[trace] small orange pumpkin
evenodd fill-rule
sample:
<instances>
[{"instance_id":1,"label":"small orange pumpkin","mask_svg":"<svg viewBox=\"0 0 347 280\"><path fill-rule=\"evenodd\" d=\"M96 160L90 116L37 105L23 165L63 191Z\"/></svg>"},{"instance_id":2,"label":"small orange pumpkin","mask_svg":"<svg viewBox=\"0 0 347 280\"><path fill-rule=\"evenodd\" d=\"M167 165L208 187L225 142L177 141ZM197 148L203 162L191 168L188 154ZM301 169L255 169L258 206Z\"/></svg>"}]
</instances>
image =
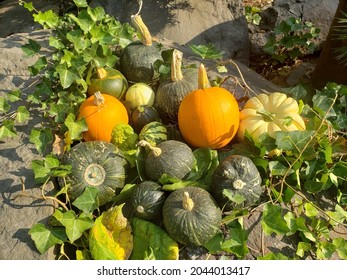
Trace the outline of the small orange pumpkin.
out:
<instances>
[{"instance_id":1,"label":"small orange pumpkin","mask_svg":"<svg viewBox=\"0 0 347 280\"><path fill-rule=\"evenodd\" d=\"M191 92L185 96L180 105L178 113L178 122L179 128L183 137L187 143L195 147L208 147L212 149L216 149L224 147L234 138L239 126L239 106L233 94L221 87L210 87L205 67L201 63L199 70L199 77L198 81L199 89Z\"/></svg>"},{"instance_id":2,"label":"small orange pumpkin","mask_svg":"<svg viewBox=\"0 0 347 280\"><path fill-rule=\"evenodd\" d=\"M95 94L87 98L81 105L79 111L78 119L85 118L89 130L83 133L83 139L86 141L100 140L110 142L111 138L111 134L113 129L116 125L120 123L124 123L128 124L128 116L127 111L124 105L116 98L110 95L106 94L101 94L100 92L96 92Z\"/></svg>"}]
</instances>

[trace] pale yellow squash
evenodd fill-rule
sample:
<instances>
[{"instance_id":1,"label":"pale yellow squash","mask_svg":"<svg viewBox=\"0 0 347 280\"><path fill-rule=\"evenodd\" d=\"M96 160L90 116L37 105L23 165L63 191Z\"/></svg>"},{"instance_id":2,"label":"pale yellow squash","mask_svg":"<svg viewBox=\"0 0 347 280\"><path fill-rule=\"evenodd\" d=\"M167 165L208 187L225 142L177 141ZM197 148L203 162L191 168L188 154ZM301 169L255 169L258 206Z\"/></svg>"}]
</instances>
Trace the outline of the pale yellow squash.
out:
<instances>
[{"instance_id":1,"label":"pale yellow squash","mask_svg":"<svg viewBox=\"0 0 347 280\"><path fill-rule=\"evenodd\" d=\"M267 94L263 93L249 99L240 113L240 124L237 135L239 141L243 141L246 131L247 131L253 140L257 142L260 135L267 132L270 137L274 137L276 131L285 131L306 130L305 122L299 113L299 106L297 101L283 93L277 92L273 93Z\"/></svg>"}]
</instances>

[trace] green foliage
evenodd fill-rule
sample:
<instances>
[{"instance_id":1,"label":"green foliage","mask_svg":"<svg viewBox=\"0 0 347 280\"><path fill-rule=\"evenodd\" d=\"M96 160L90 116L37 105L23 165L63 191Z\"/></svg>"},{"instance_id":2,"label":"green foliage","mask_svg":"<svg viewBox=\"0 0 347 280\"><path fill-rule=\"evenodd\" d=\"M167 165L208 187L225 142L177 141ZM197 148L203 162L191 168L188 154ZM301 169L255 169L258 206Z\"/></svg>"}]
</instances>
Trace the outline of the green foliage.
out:
<instances>
[{"instance_id":1,"label":"green foliage","mask_svg":"<svg viewBox=\"0 0 347 280\"><path fill-rule=\"evenodd\" d=\"M320 29L314 27L311 22L304 22L299 18L295 18L291 17L290 19L284 20L278 25L274 28L274 32L272 36L270 36L264 47L264 51L270 55L274 59L282 63L287 60L291 61L301 57L305 55L313 53L315 51L316 47L315 41L320 33Z\"/></svg>"},{"instance_id":2,"label":"green foliage","mask_svg":"<svg viewBox=\"0 0 347 280\"><path fill-rule=\"evenodd\" d=\"M257 7L251 6L245 6L245 15L247 22L255 25L259 25L261 20L261 17L259 13L261 12L261 9Z\"/></svg>"},{"instance_id":3,"label":"green foliage","mask_svg":"<svg viewBox=\"0 0 347 280\"><path fill-rule=\"evenodd\" d=\"M249 231L245 230L244 220L250 217L255 211L260 213L260 226L264 235L293 237L297 241L294 256L286 256L281 252L271 252L256 259L304 259L308 257L316 259L328 259L335 253L342 259L347 259L347 243L345 239L332 237L329 232L347 225L347 165L346 161L347 151L346 131L347 123L347 86L331 83L310 97L302 87L287 89L287 93L299 101L302 115L306 123L307 131L277 132L273 138L263 134L258 144L248 137L241 143L234 142L228 151L203 148L194 149L195 164L190 173L181 180L164 175L158 182L167 193L192 184L209 190L213 173L221 160L231 154L240 154L252 159L262 176L265 192L258 206L232 210L224 213L222 230L204 246L212 254L227 254L239 259L247 258L251 251L249 245ZM29 139L44 156L41 160L34 160L31 166L37 183L44 185L53 178L63 179L71 170L71 166L62 165L58 154L50 153L51 145L62 142L64 150L68 150L70 145L81 140L81 133L87 129L85 121L76 119L77 110L81 102L85 100L88 83L95 67L114 66L117 61L120 50L132 41L134 30L126 24L121 24L99 7L94 9L88 6L85 0L74 0L77 12L58 15L52 11L42 12L35 9L32 4L20 1L23 6L32 13L35 21L52 31L49 42L52 51L50 57L40 54L42 48L38 42L30 40L22 48L25 55L38 58L29 71L38 81L33 92L24 98L20 91L13 91L0 98L1 123L0 130L0 140L16 136L16 125L26 123L30 118L30 112L41 113L48 122L32 129ZM113 229L108 228L102 222L106 208L98 205L97 197L98 189L88 186L72 204L67 197L67 184L52 197L42 195L46 199L51 199L59 204L51 218L48 226L38 223L28 231L41 254L54 246L60 246L60 258L87 259L119 256L120 252L112 251L109 246L123 240ZM126 186L119 191L111 202L112 206L126 205L136 184L145 179L145 158L149 151L137 144L139 140L152 140L154 145L169 138L166 127L157 122L137 135L129 125L118 125L113 131L112 142L121 150L129 164ZM275 36L265 46L272 56L282 62L288 59L294 59L314 50L314 40L320 31L310 24L293 18L280 24L275 30ZM134 237L133 259L177 259L179 246L171 240L161 226L138 219L131 219ZM204 46L190 45L194 53L205 59L219 59L224 55L211 44ZM320 201L327 196L332 197L332 207L324 209ZM165 63L158 65L161 74L167 74L169 59L164 59ZM69 256L64 249L65 243L74 249L75 255ZM170 57L170 51L164 51L162 56ZM12 106L19 105L15 111Z\"/></svg>"},{"instance_id":4,"label":"green foliage","mask_svg":"<svg viewBox=\"0 0 347 280\"><path fill-rule=\"evenodd\" d=\"M210 43L206 45L197 45L193 44L189 45L190 48L195 54L204 59L219 59L223 57L224 52L217 49L215 47L212 43Z\"/></svg>"}]
</instances>

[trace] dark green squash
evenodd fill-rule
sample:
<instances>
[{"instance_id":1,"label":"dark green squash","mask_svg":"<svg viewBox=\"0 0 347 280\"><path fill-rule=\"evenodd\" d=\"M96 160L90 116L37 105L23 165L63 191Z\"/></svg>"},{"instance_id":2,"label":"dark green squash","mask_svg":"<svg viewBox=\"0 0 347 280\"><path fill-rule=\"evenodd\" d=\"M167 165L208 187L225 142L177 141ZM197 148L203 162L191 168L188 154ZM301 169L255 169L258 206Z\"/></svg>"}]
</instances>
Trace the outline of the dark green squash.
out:
<instances>
[{"instance_id":1,"label":"dark green squash","mask_svg":"<svg viewBox=\"0 0 347 280\"><path fill-rule=\"evenodd\" d=\"M155 72L153 66L154 62L161 59L161 53L159 50L159 46L157 43L153 43L151 35L146 26L143 22L140 15L135 15L130 19L140 34L141 38L141 41L136 41L131 43L124 48L121 53L120 58L120 64L121 70L124 75L128 81L135 82L150 82L153 80Z\"/></svg>"},{"instance_id":2,"label":"dark green squash","mask_svg":"<svg viewBox=\"0 0 347 280\"><path fill-rule=\"evenodd\" d=\"M220 228L222 220L222 212L209 192L199 187L189 186L173 191L166 200L163 207L163 222L166 230L171 237L178 242L185 245L193 245L197 246L204 245L216 235Z\"/></svg>"},{"instance_id":3,"label":"dark green squash","mask_svg":"<svg viewBox=\"0 0 347 280\"><path fill-rule=\"evenodd\" d=\"M126 79L123 74L119 71L115 69L111 68L97 68L95 73L92 76L90 80L90 84L88 85L87 94L90 96L94 95L94 93L99 91L103 94L108 94L113 96L120 100L123 98L126 91L128 87L128 83Z\"/></svg>"},{"instance_id":4,"label":"dark green squash","mask_svg":"<svg viewBox=\"0 0 347 280\"><path fill-rule=\"evenodd\" d=\"M164 174L180 179L184 178L191 170L195 162L195 158L191 149L188 145L182 142L174 140L170 140L159 143L156 147L151 146L145 141L140 141L140 145L144 145L150 148L151 150L146 159L145 166L146 173L149 179L153 181L159 180L162 176Z\"/></svg>"},{"instance_id":5,"label":"dark green squash","mask_svg":"<svg viewBox=\"0 0 347 280\"><path fill-rule=\"evenodd\" d=\"M228 211L234 208L237 208L250 206L257 202L263 192L263 188L261 184L262 180L257 168L251 159L247 157L239 155L231 155L223 160L217 167L212 175L211 192L214 197L221 208Z\"/></svg>"},{"instance_id":6,"label":"dark green squash","mask_svg":"<svg viewBox=\"0 0 347 280\"><path fill-rule=\"evenodd\" d=\"M173 50L173 57L171 67L171 79L160 83L156 93L156 106L162 115L170 121L177 122L178 109L184 97L189 93L194 90L198 89L198 70L194 68L188 68L181 70L182 60L183 53L177 50Z\"/></svg>"},{"instance_id":7,"label":"dark green squash","mask_svg":"<svg viewBox=\"0 0 347 280\"><path fill-rule=\"evenodd\" d=\"M62 162L63 164L72 166L71 173L65 177L65 183L69 186L67 192L70 200L72 201L82 194L82 193L87 186L96 187L98 191L99 206L109 202L115 195L116 188L123 188L125 183L125 170L126 162L120 151L116 151L116 147L110 143L102 141L90 141L79 143L71 148L64 156ZM65 186L64 180L60 178L59 183L61 187Z\"/></svg>"},{"instance_id":8,"label":"dark green squash","mask_svg":"<svg viewBox=\"0 0 347 280\"><path fill-rule=\"evenodd\" d=\"M140 218L147 220L155 220L161 217L162 213L162 208L164 203L167 196L166 192L162 191L162 186L152 181L143 181L135 186L132 195L131 201L134 215Z\"/></svg>"},{"instance_id":9,"label":"dark green squash","mask_svg":"<svg viewBox=\"0 0 347 280\"><path fill-rule=\"evenodd\" d=\"M135 132L139 133L144 126L149 123L155 121L159 122L161 121L160 116L158 112L154 107L146 105L141 105L143 106L139 106L132 112L130 122Z\"/></svg>"}]
</instances>

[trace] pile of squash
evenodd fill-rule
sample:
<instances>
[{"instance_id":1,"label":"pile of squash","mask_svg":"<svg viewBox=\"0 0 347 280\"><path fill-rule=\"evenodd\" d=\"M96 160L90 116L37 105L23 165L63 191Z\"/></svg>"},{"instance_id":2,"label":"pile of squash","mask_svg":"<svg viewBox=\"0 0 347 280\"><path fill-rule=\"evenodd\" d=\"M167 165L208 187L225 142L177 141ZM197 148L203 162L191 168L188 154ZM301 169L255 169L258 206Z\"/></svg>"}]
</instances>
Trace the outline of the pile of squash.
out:
<instances>
[{"instance_id":1,"label":"pile of squash","mask_svg":"<svg viewBox=\"0 0 347 280\"><path fill-rule=\"evenodd\" d=\"M164 229L172 239L181 245L196 246L204 245L220 231L223 213L238 207L249 207L256 204L263 192L262 179L252 160L242 155L230 155L220 162L214 171L209 191L196 185L188 186L169 192L162 189L160 179L166 175L181 181L193 170L195 162L193 151L198 148L205 148L217 150L226 149L235 141L243 141L246 134L256 142L263 133L268 133L270 137L277 131L305 130L305 124L299 113L298 102L282 93L261 94L248 100L241 109L233 94L224 88L210 85L205 67L202 63L199 68L184 67L181 51L173 50L170 79L162 80L157 77L152 65L162 56L158 44L152 41L150 34L139 15L132 18L141 35L141 40L131 43L122 50L118 68L96 68L88 87L88 96L79 109L78 118L86 121L88 129L83 135L83 141L74 145L64 156L64 163L72 166L72 173L58 183L63 187L68 185L68 194L71 201L75 200L87 186L93 186L99 189L98 195L99 205L105 207L111 203L127 183L129 163L119 147L110 141L117 125L130 125L140 138L137 144L145 149L145 177L138 178L127 201L131 210L131 215L155 223ZM179 136L171 137L165 134L165 127L176 125Z\"/></svg>"}]
</instances>

